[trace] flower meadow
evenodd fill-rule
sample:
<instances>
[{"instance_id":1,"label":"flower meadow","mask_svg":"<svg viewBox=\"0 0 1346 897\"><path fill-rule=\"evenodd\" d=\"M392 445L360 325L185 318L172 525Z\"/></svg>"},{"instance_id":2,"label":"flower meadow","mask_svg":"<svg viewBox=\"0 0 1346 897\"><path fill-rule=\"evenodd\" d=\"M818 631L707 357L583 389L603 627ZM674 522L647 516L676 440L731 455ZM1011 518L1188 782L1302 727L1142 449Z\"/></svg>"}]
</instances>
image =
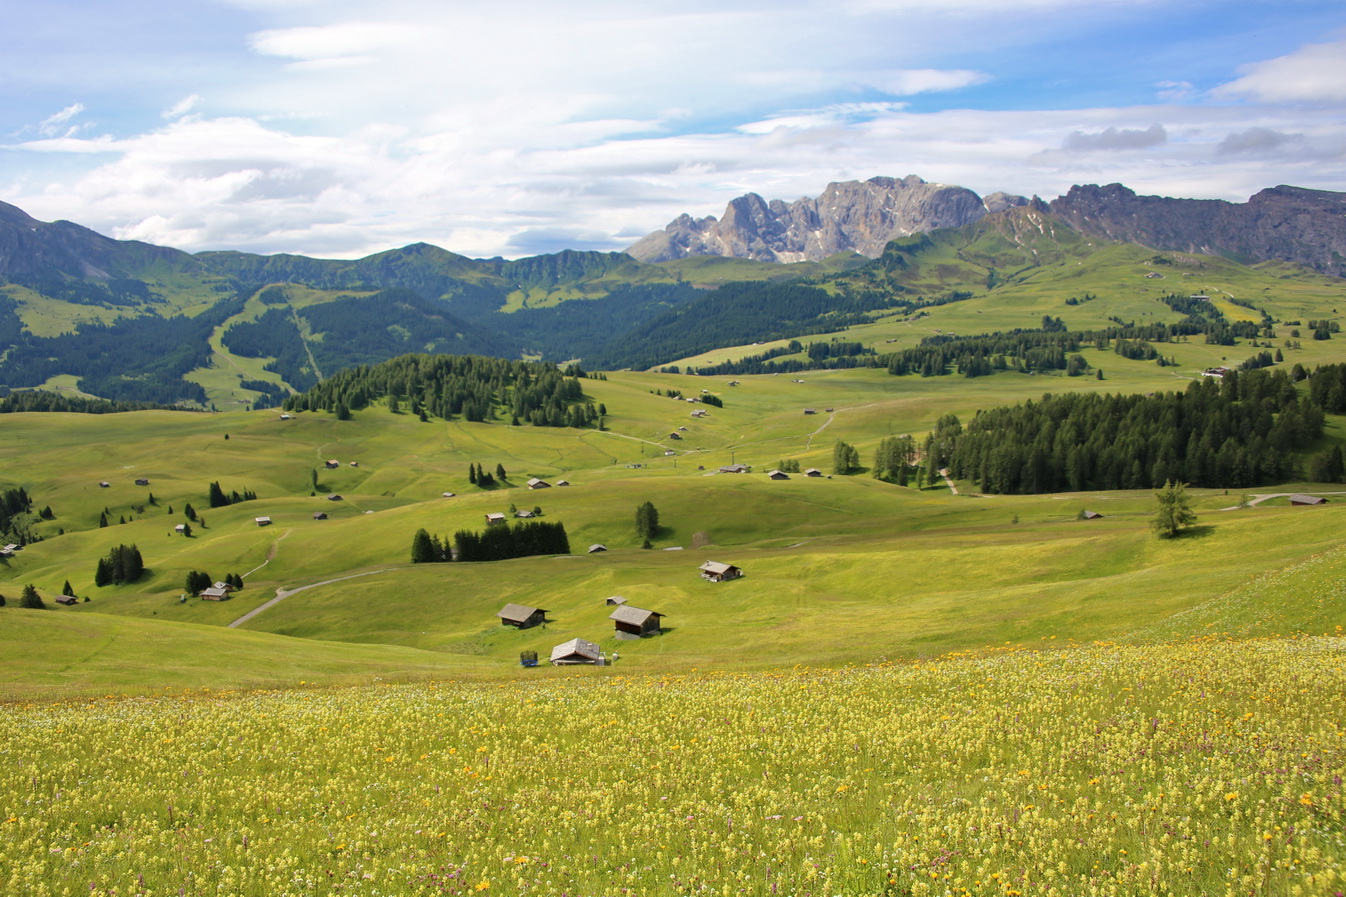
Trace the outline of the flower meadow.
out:
<instances>
[{"instance_id":1,"label":"flower meadow","mask_svg":"<svg viewBox=\"0 0 1346 897\"><path fill-rule=\"evenodd\" d=\"M1152 894L1337 895L1345 891L1346 638L1204 640L1154 646L1088 645L1049 651L987 651L901 664L665 676L539 669L531 679L501 683L433 683L12 704L0 712L0 893L12 895L446 895L450 894L1115 895Z\"/></svg>"}]
</instances>

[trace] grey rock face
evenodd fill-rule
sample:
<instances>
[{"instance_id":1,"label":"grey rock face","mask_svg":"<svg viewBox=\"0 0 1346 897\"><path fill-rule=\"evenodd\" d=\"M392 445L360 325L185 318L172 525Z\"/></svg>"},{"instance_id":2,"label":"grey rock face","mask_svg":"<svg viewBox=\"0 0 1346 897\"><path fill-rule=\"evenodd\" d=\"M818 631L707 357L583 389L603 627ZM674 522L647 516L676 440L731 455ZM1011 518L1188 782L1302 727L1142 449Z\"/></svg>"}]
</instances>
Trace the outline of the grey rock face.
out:
<instances>
[{"instance_id":1,"label":"grey rock face","mask_svg":"<svg viewBox=\"0 0 1346 897\"><path fill-rule=\"evenodd\" d=\"M1076 186L1050 204L1051 211L1083 233L1145 245L1162 250L1224 255L1244 262L1277 259L1298 263L1332 276L1346 276L1346 193L1282 186L1262 190L1244 204L1215 200L1176 199L1156 196L1141 196L1120 184Z\"/></svg>"},{"instance_id":2,"label":"grey rock face","mask_svg":"<svg viewBox=\"0 0 1346 897\"><path fill-rule=\"evenodd\" d=\"M730 201L722 218L694 219L685 214L629 247L627 253L643 261L656 262L696 255L715 255L775 262L815 261L845 250L876 258L890 239L941 228L963 226L986 216L991 205L967 188L928 183L913 175L900 179L882 177L830 184L818 198L802 198L794 202L769 201L750 193ZM994 211L1026 204L1025 198L993 193Z\"/></svg>"}]
</instances>

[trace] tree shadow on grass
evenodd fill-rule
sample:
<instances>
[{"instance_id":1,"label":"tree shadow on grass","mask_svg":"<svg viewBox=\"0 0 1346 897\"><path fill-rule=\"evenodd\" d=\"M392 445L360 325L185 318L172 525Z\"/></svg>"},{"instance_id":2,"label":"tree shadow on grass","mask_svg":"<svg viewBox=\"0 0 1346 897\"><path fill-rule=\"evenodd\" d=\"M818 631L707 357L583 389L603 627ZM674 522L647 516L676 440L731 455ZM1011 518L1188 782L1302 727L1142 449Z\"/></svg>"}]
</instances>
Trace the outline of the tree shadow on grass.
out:
<instances>
[{"instance_id":1,"label":"tree shadow on grass","mask_svg":"<svg viewBox=\"0 0 1346 897\"><path fill-rule=\"evenodd\" d=\"M1211 525L1195 525L1180 531L1172 538L1176 540L1196 540L1203 539L1212 535L1215 531L1215 527Z\"/></svg>"}]
</instances>

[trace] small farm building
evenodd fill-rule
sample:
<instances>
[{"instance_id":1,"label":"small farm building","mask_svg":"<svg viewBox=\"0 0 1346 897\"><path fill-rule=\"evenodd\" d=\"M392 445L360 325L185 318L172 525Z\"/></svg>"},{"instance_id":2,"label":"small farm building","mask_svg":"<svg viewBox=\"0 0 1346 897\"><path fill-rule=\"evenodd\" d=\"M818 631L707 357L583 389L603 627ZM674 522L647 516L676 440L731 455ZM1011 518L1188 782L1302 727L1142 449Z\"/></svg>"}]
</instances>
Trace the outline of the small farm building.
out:
<instances>
[{"instance_id":1,"label":"small farm building","mask_svg":"<svg viewBox=\"0 0 1346 897\"><path fill-rule=\"evenodd\" d=\"M779 469L773 469L767 473L768 478L774 480L787 480L791 478L788 475Z\"/></svg>"},{"instance_id":2,"label":"small farm building","mask_svg":"<svg viewBox=\"0 0 1346 897\"><path fill-rule=\"evenodd\" d=\"M198 596L204 600L213 601L222 601L229 600L231 591L227 588L220 588L212 586L212 587L202 590Z\"/></svg>"},{"instance_id":3,"label":"small farm building","mask_svg":"<svg viewBox=\"0 0 1346 897\"><path fill-rule=\"evenodd\" d=\"M553 665L563 665L586 664L603 665L604 660L599 645L580 638L576 638L554 647L551 652L550 661Z\"/></svg>"},{"instance_id":4,"label":"small farm building","mask_svg":"<svg viewBox=\"0 0 1346 897\"><path fill-rule=\"evenodd\" d=\"M546 609L537 608L508 602L496 615L501 619L502 625L513 626L522 629L528 628L545 622Z\"/></svg>"},{"instance_id":5,"label":"small farm building","mask_svg":"<svg viewBox=\"0 0 1346 897\"><path fill-rule=\"evenodd\" d=\"M327 496L327 500L332 501L343 501L343 495L334 493Z\"/></svg>"},{"instance_id":6,"label":"small farm building","mask_svg":"<svg viewBox=\"0 0 1346 897\"><path fill-rule=\"evenodd\" d=\"M255 518L255 522L258 527L271 525L272 519L268 516L260 516Z\"/></svg>"},{"instance_id":7,"label":"small farm building","mask_svg":"<svg viewBox=\"0 0 1346 897\"><path fill-rule=\"evenodd\" d=\"M611 596L605 599L605 604L609 606L618 606L626 604L627 599L622 596Z\"/></svg>"},{"instance_id":8,"label":"small farm building","mask_svg":"<svg viewBox=\"0 0 1346 897\"><path fill-rule=\"evenodd\" d=\"M526 509L520 509L515 512L514 516L517 518L521 518L526 519L535 517L536 515L534 511Z\"/></svg>"},{"instance_id":9,"label":"small farm building","mask_svg":"<svg viewBox=\"0 0 1346 897\"><path fill-rule=\"evenodd\" d=\"M148 478L137 478L135 481L135 485L140 486L147 486L151 483Z\"/></svg>"},{"instance_id":10,"label":"small farm building","mask_svg":"<svg viewBox=\"0 0 1346 897\"><path fill-rule=\"evenodd\" d=\"M66 595L61 595L54 598L55 602L64 606L72 606L77 604L79 600L77 597Z\"/></svg>"},{"instance_id":11,"label":"small farm building","mask_svg":"<svg viewBox=\"0 0 1346 897\"><path fill-rule=\"evenodd\" d=\"M329 518L326 512L318 511L313 514L313 520L325 520Z\"/></svg>"},{"instance_id":12,"label":"small farm building","mask_svg":"<svg viewBox=\"0 0 1346 897\"><path fill-rule=\"evenodd\" d=\"M809 468L804 471L804 474L808 477L822 477L823 473L820 469L814 468Z\"/></svg>"},{"instance_id":13,"label":"small farm building","mask_svg":"<svg viewBox=\"0 0 1346 897\"><path fill-rule=\"evenodd\" d=\"M747 472L751 469L748 465L740 464L732 464L727 466L722 466L717 470L721 473L743 473Z\"/></svg>"},{"instance_id":14,"label":"small farm building","mask_svg":"<svg viewBox=\"0 0 1346 897\"><path fill-rule=\"evenodd\" d=\"M529 489L537 489L550 488L550 484L543 480L538 478L531 478L525 483Z\"/></svg>"},{"instance_id":15,"label":"small farm building","mask_svg":"<svg viewBox=\"0 0 1346 897\"><path fill-rule=\"evenodd\" d=\"M1101 519L1105 516L1098 512L1089 510L1084 510L1081 518L1087 520Z\"/></svg>"},{"instance_id":16,"label":"small farm building","mask_svg":"<svg viewBox=\"0 0 1346 897\"><path fill-rule=\"evenodd\" d=\"M107 481L99 481L99 488L109 488L111 484Z\"/></svg>"},{"instance_id":17,"label":"small farm building","mask_svg":"<svg viewBox=\"0 0 1346 897\"><path fill-rule=\"evenodd\" d=\"M618 637L627 636L641 637L661 632L662 614L628 605L623 605L618 607L610 614L609 619L613 620Z\"/></svg>"},{"instance_id":18,"label":"small farm building","mask_svg":"<svg viewBox=\"0 0 1346 897\"><path fill-rule=\"evenodd\" d=\"M507 521L505 513L489 513L485 515L485 519L488 526L493 525L505 524Z\"/></svg>"},{"instance_id":19,"label":"small farm building","mask_svg":"<svg viewBox=\"0 0 1346 897\"><path fill-rule=\"evenodd\" d=\"M334 469L339 468L340 464L338 460L334 459L330 459L325 462L325 469Z\"/></svg>"},{"instance_id":20,"label":"small farm building","mask_svg":"<svg viewBox=\"0 0 1346 897\"><path fill-rule=\"evenodd\" d=\"M561 487L567 487L571 485L569 481L564 479L562 479L557 481L556 486Z\"/></svg>"},{"instance_id":21,"label":"small farm building","mask_svg":"<svg viewBox=\"0 0 1346 897\"><path fill-rule=\"evenodd\" d=\"M446 498L450 498L455 497L455 493L447 491L442 493L442 497Z\"/></svg>"},{"instance_id":22,"label":"small farm building","mask_svg":"<svg viewBox=\"0 0 1346 897\"><path fill-rule=\"evenodd\" d=\"M175 532L181 534L186 532L186 524L177 524L174 528Z\"/></svg>"},{"instance_id":23,"label":"small farm building","mask_svg":"<svg viewBox=\"0 0 1346 897\"><path fill-rule=\"evenodd\" d=\"M719 582L741 577L743 573L741 569L733 565L716 562L707 560L700 568L702 578L715 582Z\"/></svg>"},{"instance_id":24,"label":"small farm building","mask_svg":"<svg viewBox=\"0 0 1346 897\"><path fill-rule=\"evenodd\" d=\"M606 546L600 543L596 543L588 546L587 552L591 554L605 552L608 550Z\"/></svg>"},{"instance_id":25,"label":"small farm building","mask_svg":"<svg viewBox=\"0 0 1346 897\"><path fill-rule=\"evenodd\" d=\"M1308 506L1321 505L1326 503L1327 499L1320 496L1316 496L1304 494L1294 494L1289 496L1289 503L1293 506Z\"/></svg>"}]
</instances>

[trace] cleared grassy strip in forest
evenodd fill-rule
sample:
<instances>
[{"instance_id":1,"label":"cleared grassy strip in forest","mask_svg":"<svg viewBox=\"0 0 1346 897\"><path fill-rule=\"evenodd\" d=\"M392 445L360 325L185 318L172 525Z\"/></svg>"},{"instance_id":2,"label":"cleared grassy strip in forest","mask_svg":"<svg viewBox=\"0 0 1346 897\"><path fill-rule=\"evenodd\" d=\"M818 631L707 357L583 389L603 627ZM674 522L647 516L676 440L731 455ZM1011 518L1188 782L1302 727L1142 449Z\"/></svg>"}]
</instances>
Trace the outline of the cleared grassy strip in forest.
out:
<instances>
[{"instance_id":1,"label":"cleared grassy strip in forest","mask_svg":"<svg viewBox=\"0 0 1346 897\"><path fill-rule=\"evenodd\" d=\"M414 895L483 893L690 894L727 891L805 895L1333 893L1343 880L1346 754L1337 703L1323 698L1346 691L1341 638L1292 641L1202 642L1150 647L1092 646L1052 652L990 652L923 663L764 673L634 677L594 670L514 686L436 684L14 705L0 717L7 762L0 766L0 882L9 893L182 893L278 897L326 892Z\"/></svg>"}]
</instances>

